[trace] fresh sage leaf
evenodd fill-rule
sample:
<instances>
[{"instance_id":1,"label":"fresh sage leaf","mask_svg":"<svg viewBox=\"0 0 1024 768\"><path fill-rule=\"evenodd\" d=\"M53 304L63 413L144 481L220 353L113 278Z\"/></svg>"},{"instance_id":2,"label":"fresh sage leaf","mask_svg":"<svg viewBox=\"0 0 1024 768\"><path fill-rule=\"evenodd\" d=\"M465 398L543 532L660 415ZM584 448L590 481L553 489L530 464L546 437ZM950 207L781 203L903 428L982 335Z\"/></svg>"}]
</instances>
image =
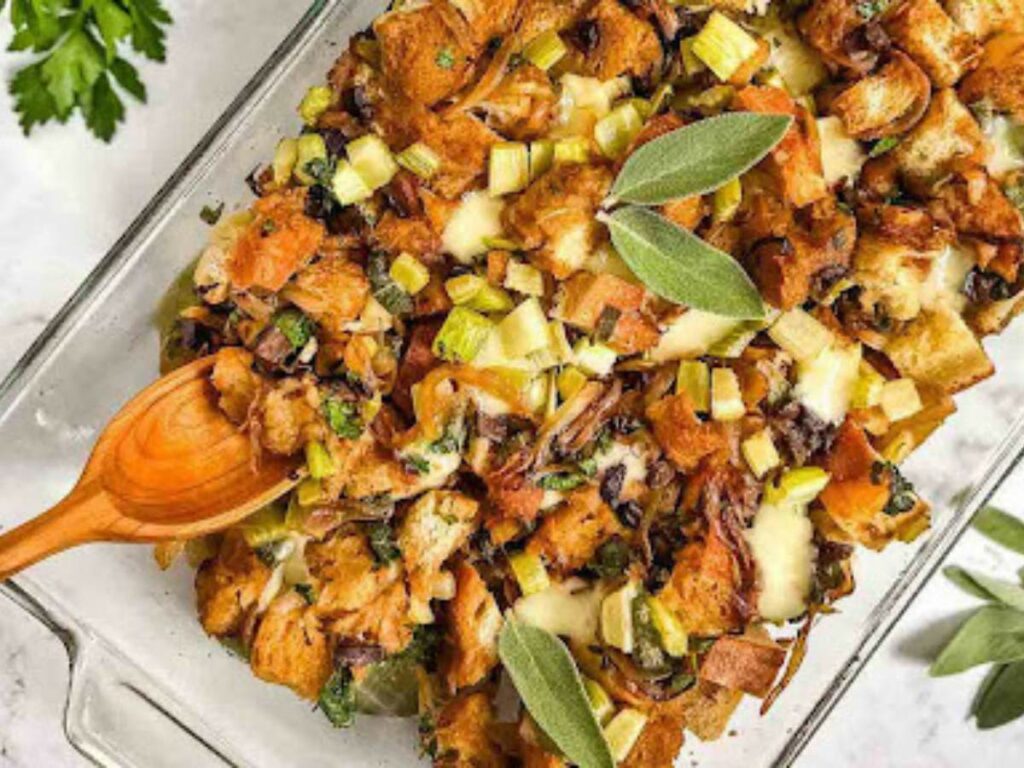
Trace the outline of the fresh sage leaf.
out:
<instances>
[{"instance_id":1,"label":"fresh sage leaf","mask_svg":"<svg viewBox=\"0 0 1024 768\"><path fill-rule=\"evenodd\" d=\"M1024 555L1024 522L1017 518L994 507L989 506L984 508L977 513L973 522L974 528L984 535L1002 546Z\"/></svg>"},{"instance_id":2,"label":"fresh sage leaf","mask_svg":"<svg viewBox=\"0 0 1024 768\"><path fill-rule=\"evenodd\" d=\"M574 661L563 643L553 634L509 618L499 635L499 655L529 713L541 729L565 755L570 762L582 768L614 768L615 764L607 742L590 706Z\"/></svg>"},{"instance_id":3,"label":"fresh sage leaf","mask_svg":"<svg viewBox=\"0 0 1024 768\"><path fill-rule=\"evenodd\" d=\"M664 299L716 314L743 319L761 319L765 312L758 290L740 265L728 254L715 248L693 234L647 209L634 206L628 206L599 217L609 227L615 248L632 271L651 291Z\"/></svg>"},{"instance_id":4,"label":"fresh sage leaf","mask_svg":"<svg viewBox=\"0 0 1024 768\"><path fill-rule=\"evenodd\" d=\"M989 729L1001 726L1024 715L1024 660L996 667L991 672L977 698L973 711L980 729Z\"/></svg>"},{"instance_id":5,"label":"fresh sage leaf","mask_svg":"<svg viewBox=\"0 0 1024 768\"><path fill-rule=\"evenodd\" d=\"M611 190L610 202L624 202L645 205L658 205L673 200L711 192L745 172L761 160L784 136L792 121L790 116L735 112L698 121L646 143L634 152L625 163Z\"/></svg>"},{"instance_id":6,"label":"fresh sage leaf","mask_svg":"<svg viewBox=\"0 0 1024 768\"><path fill-rule=\"evenodd\" d=\"M1016 584L969 571L957 566L948 566L943 571L944 575L963 590L972 595L988 601L1002 604L1020 611L1024 611L1024 588Z\"/></svg>"},{"instance_id":7,"label":"fresh sage leaf","mask_svg":"<svg viewBox=\"0 0 1024 768\"><path fill-rule=\"evenodd\" d=\"M977 665L991 662L1006 663L1024 659L1024 612L1001 606L987 606L977 611L964 623L933 664L929 673L936 677L957 674Z\"/></svg>"}]
</instances>

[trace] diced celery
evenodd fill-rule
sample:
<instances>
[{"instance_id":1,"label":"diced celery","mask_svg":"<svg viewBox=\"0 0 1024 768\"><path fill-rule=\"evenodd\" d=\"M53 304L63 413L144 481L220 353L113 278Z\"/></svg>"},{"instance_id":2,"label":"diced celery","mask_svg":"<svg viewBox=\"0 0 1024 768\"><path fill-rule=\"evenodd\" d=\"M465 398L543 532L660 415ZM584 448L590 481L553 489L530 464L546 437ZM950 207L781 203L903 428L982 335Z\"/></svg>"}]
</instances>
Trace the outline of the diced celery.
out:
<instances>
[{"instance_id":1,"label":"diced celery","mask_svg":"<svg viewBox=\"0 0 1024 768\"><path fill-rule=\"evenodd\" d=\"M526 144L519 142L501 142L492 146L490 154L489 171L489 194L493 197L498 197L523 190L529 183L530 176L529 169L529 154Z\"/></svg>"},{"instance_id":2,"label":"diced celery","mask_svg":"<svg viewBox=\"0 0 1024 768\"><path fill-rule=\"evenodd\" d=\"M583 338L578 340L573 350L573 357L578 367L590 376L603 377L610 374L617 360L617 353L609 347L603 344Z\"/></svg>"},{"instance_id":3,"label":"diced celery","mask_svg":"<svg viewBox=\"0 0 1024 768\"><path fill-rule=\"evenodd\" d=\"M652 624L659 635L663 649L671 656L678 658L686 655L688 651L688 638L687 633L681 621L658 597L648 594L645 598L650 612Z\"/></svg>"},{"instance_id":4,"label":"diced celery","mask_svg":"<svg viewBox=\"0 0 1024 768\"><path fill-rule=\"evenodd\" d=\"M550 345L550 334L546 315L538 300L532 297L525 300L502 320L497 329L505 351L511 357L522 357Z\"/></svg>"},{"instance_id":5,"label":"diced celery","mask_svg":"<svg viewBox=\"0 0 1024 768\"><path fill-rule=\"evenodd\" d=\"M300 136L297 141L297 156L294 171L296 178L305 185L312 185L318 180L310 173L308 168L309 164L315 161L326 161L328 155L326 145L322 135L313 133Z\"/></svg>"},{"instance_id":6,"label":"diced celery","mask_svg":"<svg viewBox=\"0 0 1024 768\"><path fill-rule=\"evenodd\" d=\"M679 364L676 386L676 392L687 394L694 408L697 413L707 413L710 408L710 372L707 363L701 361L683 360Z\"/></svg>"},{"instance_id":7,"label":"diced celery","mask_svg":"<svg viewBox=\"0 0 1024 768\"><path fill-rule=\"evenodd\" d=\"M278 143L272 163L273 180L275 184L281 186L287 184L291 177L298 161L298 140L293 138L285 138Z\"/></svg>"},{"instance_id":8,"label":"diced celery","mask_svg":"<svg viewBox=\"0 0 1024 768\"><path fill-rule=\"evenodd\" d=\"M509 237L501 236L485 236L483 241L487 248L492 250L519 251L523 250L523 244Z\"/></svg>"},{"instance_id":9,"label":"diced celery","mask_svg":"<svg viewBox=\"0 0 1024 768\"><path fill-rule=\"evenodd\" d=\"M560 61L569 50L555 30L550 29L533 38L523 50L522 54L525 59L540 69L546 71Z\"/></svg>"},{"instance_id":10,"label":"diced celery","mask_svg":"<svg viewBox=\"0 0 1024 768\"><path fill-rule=\"evenodd\" d=\"M650 100L650 115L658 115L668 104L674 92L673 86L669 83L662 83L655 91Z\"/></svg>"},{"instance_id":11,"label":"diced celery","mask_svg":"<svg viewBox=\"0 0 1024 768\"><path fill-rule=\"evenodd\" d=\"M347 145L346 150L349 162L370 189L375 190L389 183L397 172L399 167L387 146L381 138L373 134L367 134Z\"/></svg>"},{"instance_id":12,"label":"diced celery","mask_svg":"<svg viewBox=\"0 0 1024 768\"><path fill-rule=\"evenodd\" d=\"M560 140L555 143L553 161L557 164L582 164L588 161L590 153L590 146L587 140L582 137L574 137Z\"/></svg>"},{"instance_id":13,"label":"diced celery","mask_svg":"<svg viewBox=\"0 0 1024 768\"><path fill-rule=\"evenodd\" d=\"M857 380L855 384L851 401L851 407L855 409L862 409L874 407L880 403L883 388L886 382L885 378L869 363L862 361L859 368Z\"/></svg>"},{"instance_id":14,"label":"diced celery","mask_svg":"<svg viewBox=\"0 0 1024 768\"><path fill-rule=\"evenodd\" d=\"M305 450L306 462L310 477L314 479L322 479L327 478L334 474L337 470L335 462L330 453L324 445L317 441L311 441L306 444Z\"/></svg>"},{"instance_id":15,"label":"diced celery","mask_svg":"<svg viewBox=\"0 0 1024 768\"><path fill-rule=\"evenodd\" d=\"M716 368L711 371L711 408L712 418L716 421L725 422L734 421L742 417L746 411L742 397L738 379L734 371L728 368Z\"/></svg>"},{"instance_id":16,"label":"diced celery","mask_svg":"<svg viewBox=\"0 0 1024 768\"><path fill-rule=\"evenodd\" d=\"M440 170L442 159L428 146L421 142L417 142L404 150L396 156L396 162L402 167L424 180L429 180Z\"/></svg>"},{"instance_id":17,"label":"diced celery","mask_svg":"<svg viewBox=\"0 0 1024 768\"><path fill-rule=\"evenodd\" d=\"M543 274L536 268L526 263L515 261L508 261L504 283L506 288L531 296L542 296L544 292L544 283Z\"/></svg>"},{"instance_id":18,"label":"diced celery","mask_svg":"<svg viewBox=\"0 0 1024 768\"><path fill-rule=\"evenodd\" d=\"M735 216L742 200L742 184L738 176L715 191L713 201L713 218L715 222L728 222Z\"/></svg>"},{"instance_id":19,"label":"diced celery","mask_svg":"<svg viewBox=\"0 0 1024 768\"><path fill-rule=\"evenodd\" d=\"M821 467L806 466L785 472L780 479L776 490L783 503L802 505L808 504L815 499L828 484L831 476Z\"/></svg>"},{"instance_id":20,"label":"diced celery","mask_svg":"<svg viewBox=\"0 0 1024 768\"><path fill-rule=\"evenodd\" d=\"M707 354L716 357L730 359L739 358L764 326L755 320L754 322L742 322L735 327L725 336L717 341L708 348Z\"/></svg>"},{"instance_id":21,"label":"diced celery","mask_svg":"<svg viewBox=\"0 0 1024 768\"><path fill-rule=\"evenodd\" d=\"M372 196L373 191L351 165L347 161L339 160L332 181L332 190L335 197L341 205L350 205L364 201Z\"/></svg>"},{"instance_id":22,"label":"diced celery","mask_svg":"<svg viewBox=\"0 0 1024 768\"><path fill-rule=\"evenodd\" d=\"M495 326L491 321L473 310L460 306L455 306L446 318L433 343L433 353L439 358L452 362L471 362L479 351Z\"/></svg>"},{"instance_id":23,"label":"diced celery","mask_svg":"<svg viewBox=\"0 0 1024 768\"><path fill-rule=\"evenodd\" d=\"M630 144L643 127L643 118L634 104L628 102L617 107L609 114L596 123L594 131L595 140L602 152L611 159L617 159L624 153Z\"/></svg>"},{"instance_id":24,"label":"diced celery","mask_svg":"<svg viewBox=\"0 0 1024 768\"><path fill-rule=\"evenodd\" d=\"M900 464L907 459L917 445L911 431L907 430L901 432L883 447L881 453L884 460L894 464Z\"/></svg>"},{"instance_id":25,"label":"diced celery","mask_svg":"<svg viewBox=\"0 0 1024 768\"><path fill-rule=\"evenodd\" d=\"M538 555L525 552L519 552L509 556L509 564L518 583L522 594L527 596L547 589L550 585L550 579L543 563Z\"/></svg>"},{"instance_id":26,"label":"diced celery","mask_svg":"<svg viewBox=\"0 0 1024 768\"><path fill-rule=\"evenodd\" d=\"M428 268L417 259L408 253L403 253L393 262L389 270L390 277L405 291L411 295L417 294L429 283L430 275Z\"/></svg>"},{"instance_id":27,"label":"diced celery","mask_svg":"<svg viewBox=\"0 0 1024 768\"><path fill-rule=\"evenodd\" d=\"M910 417L919 412L923 406L917 387L913 379L907 378L902 378L886 382L883 386L880 397L880 404L887 418L893 423Z\"/></svg>"},{"instance_id":28,"label":"diced celery","mask_svg":"<svg viewBox=\"0 0 1024 768\"><path fill-rule=\"evenodd\" d=\"M680 54L685 74L691 77L706 69L704 62L694 54L693 47L696 36L683 38L680 42Z\"/></svg>"},{"instance_id":29,"label":"diced celery","mask_svg":"<svg viewBox=\"0 0 1024 768\"><path fill-rule=\"evenodd\" d=\"M311 127L315 126L320 116L330 108L333 96L331 89L325 86L313 86L308 89L299 106L299 113L306 125Z\"/></svg>"},{"instance_id":30,"label":"diced celery","mask_svg":"<svg viewBox=\"0 0 1024 768\"><path fill-rule=\"evenodd\" d=\"M758 42L741 27L719 11L714 11L693 41L692 50L693 55L706 64L720 80L727 80L750 58L758 52Z\"/></svg>"},{"instance_id":31,"label":"diced celery","mask_svg":"<svg viewBox=\"0 0 1024 768\"><path fill-rule=\"evenodd\" d=\"M583 677L583 685L591 708L598 722L603 725L609 721L614 714L615 710L614 704L607 692L598 682L588 677Z\"/></svg>"},{"instance_id":32,"label":"diced celery","mask_svg":"<svg viewBox=\"0 0 1024 768\"><path fill-rule=\"evenodd\" d=\"M249 546L253 548L284 538L289 532L285 522L285 507L278 503L272 503L258 510L243 521L241 525L242 534Z\"/></svg>"},{"instance_id":33,"label":"diced celery","mask_svg":"<svg viewBox=\"0 0 1024 768\"><path fill-rule=\"evenodd\" d=\"M633 602L639 591L636 583L630 582L604 598L601 605L601 633L605 644L619 649L625 653L632 653L635 639L633 621Z\"/></svg>"},{"instance_id":34,"label":"diced celery","mask_svg":"<svg viewBox=\"0 0 1024 768\"><path fill-rule=\"evenodd\" d=\"M604 733L612 754L613 759L618 763L625 761L640 737L647 723L647 715L636 709L628 708L622 710L605 726Z\"/></svg>"},{"instance_id":35,"label":"diced celery","mask_svg":"<svg viewBox=\"0 0 1024 768\"><path fill-rule=\"evenodd\" d=\"M811 315L801 309L797 308L782 313L768 331L768 335L784 350L790 354L799 362L811 360L831 344L833 337L832 332Z\"/></svg>"},{"instance_id":36,"label":"diced celery","mask_svg":"<svg viewBox=\"0 0 1024 768\"><path fill-rule=\"evenodd\" d=\"M486 313L507 312L513 308L515 304L511 296L501 288L497 287L485 282L484 286L466 304L469 308Z\"/></svg>"},{"instance_id":37,"label":"diced celery","mask_svg":"<svg viewBox=\"0 0 1024 768\"><path fill-rule=\"evenodd\" d=\"M531 143L530 148L529 172L530 180L534 180L551 168L554 162L556 145L554 141L548 140L539 140Z\"/></svg>"},{"instance_id":38,"label":"diced celery","mask_svg":"<svg viewBox=\"0 0 1024 768\"><path fill-rule=\"evenodd\" d=\"M296 497L298 504L302 507L309 507L324 501L324 493L323 486L320 480L310 477L305 479L296 487Z\"/></svg>"},{"instance_id":39,"label":"diced celery","mask_svg":"<svg viewBox=\"0 0 1024 768\"><path fill-rule=\"evenodd\" d=\"M582 389L587 384L588 378L578 369L571 366L566 366L559 374L557 380L558 393L563 401L568 400Z\"/></svg>"},{"instance_id":40,"label":"diced celery","mask_svg":"<svg viewBox=\"0 0 1024 768\"><path fill-rule=\"evenodd\" d=\"M480 292L487 283L483 277L473 274L464 274L448 279L445 283L445 289L449 297L455 305L464 305Z\"/></svg>"},{"instance_id":41,"label":"diced celery","mask_svg":"<svg viewBox=\"0 0 1024 768\"><path fill-rule=\"evenodd\" d=\"M770 432L765 429L744 440L741 446L742 453L748 465L755 476L761 480L769 471L780 465L781 459L773 443Z\"/></svg>"},{"instance_id":42,"label":"diced celery","mask_svg":"<svg viewBox=\"0 0 1024 768\"><path fill-rule=\"evenodd\" d=\"M560 363L564 364L574 362L574 354L567 337L564 324L561 321L555 320L549 324L552 350Z\"/></svg>"}]
</instances>

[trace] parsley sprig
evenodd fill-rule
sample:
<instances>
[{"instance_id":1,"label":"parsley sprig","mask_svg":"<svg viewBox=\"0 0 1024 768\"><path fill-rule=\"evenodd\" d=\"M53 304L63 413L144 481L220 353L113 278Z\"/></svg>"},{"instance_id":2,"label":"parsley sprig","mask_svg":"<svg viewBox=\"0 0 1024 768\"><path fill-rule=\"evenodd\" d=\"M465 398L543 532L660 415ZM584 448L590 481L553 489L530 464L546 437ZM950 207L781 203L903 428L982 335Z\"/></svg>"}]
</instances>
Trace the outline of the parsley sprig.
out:
<instances>
[{"instance_id":1,"label":"parsley sprig","mask_svg":"<svg viewBox=\"0 0 1024 768\"><path fill-rule=\"evenodd\" d=\"M34 127L55 120L64 124L77 109L81 112L89 129L100 139L109 141L124 118L125 109L120 92L128 94L141 102L146 102L146 90L135 67L120 54L127 46L150 60L162 62L166 55L164 27L173 21L160 0L10 0L9 15L15 32L10 50L45 54L15 73L9 85L22 128L27 136ZM0 13L4 10L8 0L0 0Z\"/></svg>"}]
</instances>

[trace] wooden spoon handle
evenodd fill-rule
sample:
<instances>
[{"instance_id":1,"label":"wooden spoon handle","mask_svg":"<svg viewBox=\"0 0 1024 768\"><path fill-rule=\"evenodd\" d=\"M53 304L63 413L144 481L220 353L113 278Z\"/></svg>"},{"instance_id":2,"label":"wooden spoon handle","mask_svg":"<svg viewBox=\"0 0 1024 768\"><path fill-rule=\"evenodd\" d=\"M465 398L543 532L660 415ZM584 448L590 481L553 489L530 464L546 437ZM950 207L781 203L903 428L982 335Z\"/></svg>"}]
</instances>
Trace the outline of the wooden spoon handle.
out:
<instances>
[{"instance_id":1,"label":"wooden spoon handle","mask_svg":"<svg viewBox=\"0 0 1024 768\"><path fill-rule=\"evenodd\" d=\"M45 513L0 536L0 582L5 580L21 570L48 556L76 545L105 538L104 531L116 517L116 513L105 493L98 489L76 489L67 497Z\"/></svg>"}]
</instances>

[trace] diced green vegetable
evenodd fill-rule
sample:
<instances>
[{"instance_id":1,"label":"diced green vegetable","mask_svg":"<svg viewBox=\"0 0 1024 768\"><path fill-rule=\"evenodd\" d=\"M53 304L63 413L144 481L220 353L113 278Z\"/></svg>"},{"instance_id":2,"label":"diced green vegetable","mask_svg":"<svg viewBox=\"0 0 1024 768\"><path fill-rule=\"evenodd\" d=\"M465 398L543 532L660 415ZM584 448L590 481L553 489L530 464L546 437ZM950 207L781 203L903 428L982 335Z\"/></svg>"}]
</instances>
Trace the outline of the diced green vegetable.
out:
<instances>
[{"instance_id":1,"label":"diced green vegetable","mask_svg":"<svg viewBox=\"0 0 1024 768\"><path fill-rule=\"evenodd\" d=\"M523 190L529 183L530 178L529 165L529 153L526 144L519 142L501 142L492 146L490 153L489 170L489 194L493 197L498 197Z\"/></svg>"},{"instance_id":2,"label":"diced green vegetable","mask_svg":"<svg viewBox=\"0 0 1024 768\"><path fill-rule=\"evenodd\" d=\"M278 143L272 163L273 180L276 185L283 186L290 180L298 162L298 140L294 138L285 138Z\"/></svg>"},{"instance_id":3,"label":"diced green vegetable","mask_svg":"<svg viewBox=\"0 0 1024 768\"><path fill-rule=\"evenodd\" d=\"M528 553L524 551L509 555L509 564L515 576L523 595L530 595L547 589L550 585L550 579L543 563L538 555Z\"/></svg>"},{"instance_id":4,"label":"diced green vegetable","mask_svg":"<svg viewBox=\"0 0 1024 768\"><path fill-rule=\"evenodd\" d=\"M768 330L768 335L784 350L790 354L799 362L813 359L833 342L833 334L823 324L802 309L797 308L782 313Z\"/></svg>"},{"instance_id":5,"label":"diced green vegetable","mask_svg":"<svg viewBox=\"0 0 1024 768\"><path fill-rule=\"evenodd\" d=\"M561 492L571 491L585 484L588 480L587 476L581 472L571 471L553 472L543 476L537 480L537 486L545 490Z\"/></svg>"},{"instance_id":6,"label":"diced green vegetable","mask_svg":"<svg viewBox=\"0 0 1024 768\"><path fill-rule=\"evenodd\" d=\"M376 190L390 182L399 168L388 147L380 137L372 134L367 134L347 145L346 150L349 162L353 168L371 190Z\"/></svg>"},{"instance_id":7,"label":"diced green vegetable","mask_svg":"<svg viewBox=\"0 0 1024 768\"><path fill-rule=\"evenodd\" d=\"M272 319L273 325L281 331L291 344L294 350L300 350L309 342L315 331L315 327L312 321L298 309L289 307L279 312Z\"/></svg>"},{"instance_id":8,"label":"diced green vegetable","mask_svg":"<svg viewBox=\"0 0 1024 768\"><path fill-rule=\"evenodd\" d=\"M464 274L448 279L445 283L445 290L452 302L456 305L467 304L487 283L486 279L476 274Z\"/></svg>"},{"instance_id":9,"label":"diced green vegetable","mask_svg":"<svg viewBox=\"0 0 1024 768\"><path fill-rule=\"evenodd\" d=\"M604 732L614 759L617 763L625 760L634 747L647 723L647 716L638 710L632 708L628 708L620 711L605 727Z\"/></svg>"},{"instance_id":10,"label":"diced green vegetable","mask_svg":"<svg viewBox=\"0 0 1024 768\"><path fill-rule=\"evenodd\" d=\"M332 90L326 86L313 86L308 89L299 106L299 113L307 126L314 127L321 115L330 108L332 101Z\"/></svg>"},{"instance_id":11,"label":"diced green vegetable","mask_svg":"<svg viewBox=\"0 0 1024 768\"><path fill-rule=\"evenodd\" d=\"M609 721L615 712L615 705L605 689L596 681L588 677L583 677L583 683L586 694L591 707L599 723L603 725Z\"/></svg>"},{"instance_id":12,"label":"diced green vegetable","mask_svg":"<svg viewBox=\"0 0 1024 768\"><path fill-rule=\"evenodd\" d=\"M697 413L707 413L710 409L710 371L707 363L701 361L683 360L679 363L676 386L676 393L686 393Z\"/></svg>"},{"instance_id":13,"label":"diced green vegetable","mask_svg":"<svg viewBox=\"0 0 1024 768\"><path fill-rule=\"evenodd\" d=\"M555 30L549 29L533 38L523 50L522 54L525 59L540 69L546 71L552 67L562 59L569 50Z\"/></svg>"},{"instance_id":14,"label":"diced green vegetable","mask_svg":"<svg viewBox=\"0 0 1024 768\"><path fill-rule=\"evenodd\" d=\"M823 468L808 466L787 471L781 477L776 487L766 489L766 500L772 504L791 504L800 506L808 504L815 499L828 484L830 480L830 476Z\"/></svg>"},{"instance_id":15,"label":"diced green vegetable","mask_svg":"<svg viewBox=\"0 0 1024 768\"><path fill-rule=\"evenodd\" d=\"M553 162L556 164L580 164L585 163L589 160L590 152L590 146L587 140L582 137L573 137L560 140L555 143Z\"/></svg>"},{"instance_id":16,"label":"diced green vegetable","mask_svg":"<svg viewBox=\"0 0 1024 768\"><path fill-rule=\"evenodd\" d=\"M401 557L401 552L395 540L394 533L391 528L386 522L381 521L369 525L367 536L371 549L379 562L385 564L390 563Z\"/></svg>"},{"instance_id":17,"label":"diced green vegetable","mask_svg":"<svg viewBox=\"0 0 1024 768\"><path fill-rule=\"evenodd\" d=\"M680 42L680 53L684 71L687 76L691 77L706 69L704 62L694 54L693 47L696 36L683 38Z\"/></svg>"},{"instance_id":18,"label":"diced green vegetable","mask_svg":"<svg viewBox=\"0 0 1024 768\"><path fill-rule=\"evenodd\" d=\"M885 382L883 386L880 397L880 404L887 418L892 422L899 421L910 417L922 410L923 406L915 381L909 378L903 378Z\"/></svg>"},{"instance_id":19,"label":"diced green vegetable","mask_svg":"<svg viewBox=\"0 0 1024 768\"><path fill-rule=\"evenodd\" d=\"M506 312L512 309L515 305L514 301L510 295L502 289L485 282L480 290L467 301L466 306L477 311L487 313Z\"/></svg>"},{"instance_id":20,"label":"diced green vegetable","mask_svg":"<svg viewBox=\"0 0 1024 768\"><path fill-rule=\"evenodd\" d=\"M582 371L591 376L602 377L609 375L613 368L617 359L617 353L609 347L586 338L578 339L573 351L573 356L576 364Z\"/></svg>"},{"instance_id":21,"label":"diced green vegetable","mask_svg":"<svg viewBox=\"0 0 1024 768\"><path fill-rule=\"evenodd\" d=\"M471 362L475 357L494 328L494 323L484 316L466 307L455 306L446 318L433 343L433 353L439 358L453 362Z\"/></svg>"},{"instance_id":22,"label":"diced green vegetable","mask_svg":"<svg viewBox=\"0 0 1024 768\"><path fill-rule=\"evenodd\" d=\"M326 420L332 431L339 437L350 440L356 439L362 434L363 426L357 403L334 398L328 398L323 402L322 409Z\"/></svg>"},{"instance_id":23,"label":"diced green vegetable","mask_svg":"<svg viewBox=\"0 0 1024 768\"><path fill-rule=\"evenodd\" d=\"M420 292L430 281L429 269L417 259L408 253L403 253L392 263L389 273L392 279L408 294L414 295Z\"/></svg>"},{"instance_id":24,"label":"diced green vegetable","mask_svg":"<svg viewBox=\"0 0 1024 768\"><path fill-rule=\"evenodd\" d=\"M550 140L539 140L531 143L530 148L530 181L534 180L551 168L554 162L555 154L555 142Z\"/></svg>"},{"instance_id":25,"label":"diced green vegetable","mask_svg":"<svg viewBox=\"0 0 1024 768\"><path fill-rule=\"evenodd\" d=\"M373 191L351 164L347 161L339 160L337 164L331 184L332 191L336 199L343 205L352 205L368 199L372 196Z\"/></svg>"},{"instance_id":26,"label":"diced green vegetable","mask_svg":"<svg viewBox=\"0 0 1024 768\"><path fill-rule=\"evenodd\" d=\"M325 684L320 693L318 701L318 707L335 727L349 727L355 722L356 702L351 673L347 668L339 667L331 676Z\"/></svg>"},{"instance_id":27,"label":"diced green vegetable","mask_svg":"<svg viewBox=\"0 0 1024 768\"><path fill-rule=\"evenodd\" d=\"M282 504L275 502L260 509L245 519L241 525L242 534L247 544L254 549L279 540L288 535L289 531L285 521L285 508Z\"/></svg>"},{"instance_id":28,"label":"diced green vegetable","mask_svg":"<svg viewBox=\"0 0 1024 768\"><path fill-rule=\"evenodd\" d=\"M546 315L538 300L532 297L525 300L502 320L498 327L499 336L505 352L512 358L522 357L550 345L550 334Z\"/></svg>"},{"instance_id":29,"label":"diced green vegetable","mask_svg":"<svg viewBox=\"0 0 1024 768\"><path fill-rule=\"evenodd\" d=\"M604 598L601 607L601 633L605 644L619 649L625 653L629 654L633 652L635 642L633 620L633 602L639 592L637 584L630 582Z\"/></svg>"},{"instance_id":30,"label":"diced green vegetable","mask_svg":"<svg viewBox=\"0 0 1024 768\"><path fill-rule=\"evenodd\" d=\"M601 579L612 579L620 577L624 574L630 563L630 552L629 545L620 537L615 536L600 546L588 565Z\"/></svg>"},{"instance_id":31,"label":"diced green vegetable","mask_svg":"<svg viewBox=\"0 0 1024 768\"><path fill-rule=\"evenodd\" d=\"M543 274L537 269L531 265L516 261L508 261L504 283L506 288L531 296L542 296L544 292L544 281Z\"/></svg>"},{"instance_id":32,"label":"diced green vegetable","mask_svg":"<svg viewBox=\"0 0 1024 768\"><path fill-rule=\"evenodd\" d=\"M658 597L653 595L645 595L645 599L651 614L651 620L660 637L662 647L670 656L678 658L685 656L688 651L688 636L682 623L676 615L664 605Z\"/></svg>"},{"instance_id":33,"label":"diced green vegetable","mask_svg":"<svg viewBox=\"0 0 1024 768\"><path fill-rule=\"evenodd\" d=\"M321 503L326 499L321 480L309 477L299 483L296 489L296 499L300 507L309 507Z\"/></svg>"},{"instance_id":34,"label":"diced green vegetable","mask_svg":"<svg viewBox=\"0 0 1024 768\"><path fill-rule=\"evenodd\" d=\"M742 200L742 184L738 176L715 191L713 201L713 218L715 222L728 222L735 216Z\"/></svg>"},{"instance_id":35,"label":"diced green vegetable","mask_svg":"<svg viewBox=\"0 0 1024 768\"><path fill-rule=\"evenodd\" d=\"M754 475L761 480L769 471L780 465L781 459L774 445L770 432L765 428L742 442L741 449L743 456Z\"/></svg>"},{"instance_id":36,"label":"diced green vegetable","mask_svg":"<svg viewBox=\"0 0 1024 768\"><path fill-rule=\"evenodd\" d=\"M611 159L617 159L624 153L643 126L643 118L634 104L628 102L617 107L596 123L594 131L595 140L603 153Z\"/></svg>"},{"instance_id":37,"label":"diced green vegetable","mask_svg":"<svg viewBox=\"0 0 1024 768\"><path fill-rule=\"evenodd\" d=\"M297 140L297 155L294 173L297 179L303 184L308 186L317 183L317 177L310 171L318 165L326 163L328 155L325 141L320 134L312 133L300 136Z\"/></svg>"},{"instance_id":38,"label":"diced green vegetable","mask_svg":"<svg viewBox=\"0 0 1024 768\"><path fill-rule=\"evenodd\" d=\"M305 451L306 461L310 476L315 479L322 479L327 478L334 474L337 470L335 462L330 453L324 445L317 441L311 441L306 444Z\"/></svg>"},{"instance_id":39,"label":"diced green vegetable","mask_svg":"<svg viewBox=\"0 0 1024 768\"><path fill-rule=\"evenodd\" d=\"M726 422L738 420L744 415L746 411L741 392L738 379L734 371L728 368L716 368L711 371L711 409L712 417L715 421Z\"/></svg>"},{"instance_id":40,"label":"diced green vegetable","mask_svg":"<svg viewBox=\"0 0 1024 768\"><path fill-rule=\"evenodd\" d=\"M442 162L440 157L428 146L421 142L417 142L404 150L396 156L396 162L402 167L424 180L429 180L440 170Z\"/></svg>"},{"instance_id":41,"label":"diced green vegetable","mask_svg":"<svg viewBox=\"0 0 1024 768\"><path fill-rule=\"evenodd\" d=\"M411 296L400 287L391 277L387 256L384 252L376 251L370 254L367 267L367 275L370 281L373 297L391 314L397 316L407 314L413 310L413 302Z\"/></svg>"},{"instance_id":42,"label":"diced green vegetable","mask_svg":"<svg viewBox=\"0 0 1024 768\"><path fill-rule=\"evenodd\" d=\"M578 392L586 385L588 380L586 375L576 368L571 366L566 366L559 374L557 380L557 386L559 395L563 401L568 400Z\"/></svg>"},{"instance_id":43,"label":"diced green vegetable","mask_svg":"<svg viewBox=\"0 0 1024 768\"><path fill-rule=\"evenodd\" d=\"M885 378L869 363L862 361L859 368L857 380L855 384L851 401L851 408L860 409L870 408L880 403L883 388L886 382Z\"/></svg>"},{"instance_id":44,"label":"diced green vegetable","mask_svg":"<svg viewBox=\"0 0 1024 768\"><path fill-rule=\"evenodd\" d=\"M741 27L719 11L714 11L693 41L692 48L693 55L705 64L722 81L728 80L749 59L758 52L758 42Z\"/></svg>"}]
</instances>

